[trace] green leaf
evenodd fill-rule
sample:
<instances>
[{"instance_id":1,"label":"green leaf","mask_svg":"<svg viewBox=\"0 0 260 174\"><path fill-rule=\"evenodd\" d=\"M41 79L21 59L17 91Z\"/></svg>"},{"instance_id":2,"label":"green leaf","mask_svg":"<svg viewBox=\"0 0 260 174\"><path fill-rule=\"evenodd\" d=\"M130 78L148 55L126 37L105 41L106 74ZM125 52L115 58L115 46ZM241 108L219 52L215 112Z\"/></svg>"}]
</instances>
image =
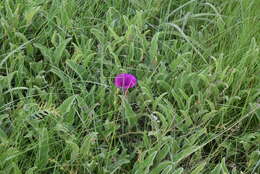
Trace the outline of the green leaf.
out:
<instances>
[{"instance_id":1,"label":"green leaf","mask_svg":"<svg viewBox=\"0 0 260 174\"><path fill-rule=\"evenodd\" d=\"M67 140L66 143L70 146L72 153L71 151L71 156L70 160L74 160L73 161L78 159L79 157L79 153L80 155L79 150L79 146L75 143L70 140Z\"/></svg>"},{"instance_id":2,"label":"green leaf","mask_svg":"<svg viewBox=\"0 0 260 174\"><path fill-rule=\"evenodd\" d=\"M113 52L113 50L111 46L112 45L108 45L107 47L111 55L113 56L116 66L119 67L121 66L121 63L119 58L117 54Z\"/></svg>"},{"instance_id":3,"label":"green leaf","mask_svg":"<svg viewBox=\"0 0 260 174\"><path fill-rule=\"evenodd\" d=\"M93 132L91 133L86 136L85 137L82 144L80 148L80 153L83 159L87 157L91 154L91 150L90 152L92 146L96 143L98 133L97 132Z\"/></svg>"},{"instance_id":4,"label":"green leaf","mask_svg":"<svg viewBox=\"0 0 260 174\"><path fill-rule=\"evenodd\" d=\"M58 65L59 64L62 57L62 55L68 43L70 42L71 38L69 38L65 40L64 39L60 37L60 43L56 49L54 51L54 59L55 65Z\"/></svg>"},{"instance_id":5,"label":"green leaf","mask_svg":"<svg viewBox=\"0 0 260 174\"><path fill-rule=\"evenodd\" d=\"M206 128L203 128L199 129L195 132L197 133L195 133L191 136L190 136L189 140L189 144L195 144L195 143L202 135L206 134L206 130L207 132Z\"/></svg>"},{"instance_id":6,"label":"green leaf","mask_svg":"<svg viewBox=\"0 0 260 174\"><path fill-rule=\"evenodd\" d=\"M0 161L1 161L0 163L0 167L1 169L4 165L12 163L12 161L16 161L16 160L20 153L19 152L17 149L9 147L8 149L1 148Z\"/></svg>"},{"instance_id":7,"label":"green leaf","mask_svg":"<svg viewBox=\"0 0 260 174\"><path fill-rule=\"evenodd\" d=\"M71 93L72 93L72 91L73 89L71 80L67 77L65 73L58 68L54 66L53 67L50 71L56 75L62 80L65 90L68 95Z\"/></svg>"},{"instance_id":8,"label":"green leaf","mask_svg":"<svg viewBox=\"0 0 260 174\"><path fill-rule=\"evenodd\" d=\"M160 162L165 159L168 154L169 154L170 150L170 149L169 145L165 144L158 153L156 159L156 161Z\"/></svg>"},{"instance_id":9,"label":"green leaf","mask_svg":"<svg viewBox=\"0 0 260 174\"><path fill-rule=\"evenodd\" d=\"M159 174L165 169L169 167L170 168L172 168L174 164L175 163L173 163L170 161L162 161L164 162L159 163L151 172L150 174Z\"/></svg>"},{"instance_id":10,"label":"green leaf","mask_svg":"<svg viewBox=\"0 0 260 174\"><path fill-rule=\"evenodd\" d=\"M161 174L172 174L172 171L173 167L171 166L167 166L162 172Z\"/></svg>"},{"instance_id":11,"label":"green leaf","mask_svg":"<svg viewBox=\"0 0 260 174\"><path fill-rule=\"evenodd\" d=\"M86 70L83 66L78 64L75 62L71 60L67 60L66 63L80 78L82 82L84 78L85 79L87 74Z\"/></svg>"},{"instance_id":12,"label":"green leaf","mask_svg":"<svg viewBox=\"0 0 260 174\"><path fill-rule=\"evenodd\" d=\"M150 173L150 167L153 165L154 161L155 158L158 152L158 151L151 150L147 153L149 153L144 159L142 158L146 155L145 153L147 152L145 152L141 155L143 156L140 161L137 162L134 167L135 172L133 173L138 174L146 174Z\"/></svg>"},{"instance_id":13,"label":"green leaf","mask_svg":"<svg viewBox=\"0 0 260 174\"><path fill-rule=\"evenodd\" d=\"M12 174L22 174L22 173L18 166L15 162L12 162L11 166L12 164Z\"/></svg>"},{"instance_id":14,"label":"green leaf","mask_svg":"<svg viewBox=\"0 0 260 174\"><path fill-rule=\"evenodd\" d=\"M221 165L219 164L209 173L212 174L221 174Z\"/></svg>"},{"instance_id":15,"label":"green leaf","mask_svg":"<svg viewBox=\"0 0 260 174\"><path fill-rule=\"evenodd\" d=\"M13 79L15 74L17 74L17 71L16 71L9 73L5 76L0 76L0 82L1 86L0 84L0 89L3 88L10 88L11 86L11 82Z\"/></svg>"},{"instance_id":16,"label":"green leaf","mask_svg":"<svg viewBox=\"0 0 260 174\"><path fill-rule=\"evenodd\" d=\"M63 116L65 124L66 122L67 124L68 125L72 125L74 122L75 109L73 108L74 102L76 98L77 95L73 95L73 96L68 97L58 108L60 115Z\"/></svg>"},{"instance_id":17,"label":"green leaf","mask_svg":"<svg viewBox=\"0 0 260 174\"><path fill-rule=\"evenodd\" d=\"M129 127L132 127L136 125L137 123L137 119L138 121L136 113L133 111L131 106L128 102L124 96L120 97L122 98L123 107L125 116L128 122Z\"/></svg>"},{"instance_id":18,"label":"green leaf","mask_svg":"<svg viewBox=\"0 0 260 174\"><path fill-rule=\"evenodd\" d=\"M154 161L155 158L158 152L159 151L154 151L154 152L150 154L147 158L144 159L143 166L147 167L146 168L145 170L147 174L148 172L149 174L149 170L152 165L153 165Z\"/></svg>"},{"instance_id":19,"label":"green leaf","mask_svg":"<svg viewBox=\"0 0 260 174\"><path fill-rule=\"evenodd\" d=\"M248 168L252 168L254 172L255 171L259 171L260 169L260 151L258 150L253 151L251 154L250 152L249 158L248 165L247 163ZM258 140L256 141L259 142L260 140L260 139Z\"/></svg>"},{"instance_id":20,"label":"green leaf","mask_svg":"<svg viewBox=\"0 0 260 174\"><path fill-rule=\"evenodd\" d=\"M172 173L173 174L182 174L182 173L184 169L183 168L179 168Z\"/></svg>"},{"instance_id":21,"label":"green leaf","mask_svg":"<svg viewBox=\"0 0 260 174\"><path fill-rule=\"evenodd\" d=\"M190 174L200 174L201 172L204 168L207 163L208 162L204 162L200 164L192 171L192 173Z\"/></svg>"},{"instance_id":22,"label":"green leaf","mask_svg":"<svg viewBox=\"0 0 260 174\"><path fill-rule=\"evenodd\" d=\"M58 108L58 109L62 115L64 115L70 111L72 107L72 105L73 105L77 95L74 95L69 97L64 101L63 102Z\"/></svg>"},{"instance_id":23,"label":"green leaf","mask_svg":"<svg viewBox=\"0 0 260 174\"><path fill-rule=\"evenodd\" d=\"M36 165L38 169L42 169L42 168L46 167L47 163L48 163L49 153L49 139L48 132L47 128L41 128L39 134L40 132L39 140L38 149L38 153L35 163L35 167Z\"/></svg>"},{"instance_id":24,"label":"green leaf","mask_svg":"<svg viewBox=\"0 0 260 174\"><path fill-rule=\"evenodd\" d=\"M100 30L93 28L89 31L93 34L94 34L97 39L100 43L105 43L105 37L103 33L103 32L100 31Z\"/></svg>"},{"instance_id":25,"label":"green leaf","mask_svg":"<svg viewBox=\"0 0 260 174\"><path fill-rule=\"evenodd\" d=\"M0 128L0 139L3 144L8 144L9 140L8 142L8 138L5 132Z\"/></svg>"},{"instance_id":26,"label":"green leaf","mask_svg":"<svg viewBox=\"0 0 260 174\"><path fill-rule=\"evenodd\" d=\"M188 147L175 155L173 158L173 162L179 163L179 162L187 157L196 151L197 151L197 146L191 146L189 147Z\"/></svg>"},{"instance_id":27,"label":"green leaf","mask_svg":"<svg viewBox=\"0 0 260 174\"><path fill-rule=\"evenodd\" d=\"M164 97L169 93L166 92L164 93L163 93L158 97L157 97L153 103L153 105L152 109L155 110L156 110L156 109L158 105L158 103L160 103Z\"/></svg>"},{"instance_id":28,"label":"green leaf","mask_svg":"<svg viewBox=\"0 0 260 174\"><path fill-rule=\"evenodd\" d=\"M114 28L108 27L108 31L109 30L111 36L116 40L121 40L121 39L116 33L113 29Z\"/></svg>"},{"instance_id":29,"label":"green leaf","mask_svg":"<svg viewBox=\"0 0 260 174\"><path fill-rule=\"evenodd\" d=\"M29 169L28 169L25 174L34 174L34 172L37 168L38 167L33 167Z\"/></svg>"},{"instance_id":30,"label":"green leaf","mask_svg":"<svg viewBox=\"0 0 260 174\"><path fill-rule=\"evenodd\" d=\"M25 11L24 16L24 17L26 21L26 23L27 25L32 23L32 20L35 15L40 9L42 7L39 6L37 7L31 7Z\"/></svg>"},{"instance_id":31,"label":"green leaf","mask_svg":"<svg viewBox=\"0 0 260 174\"><path fill-rule=\"evenodd\" d=\"M143 16L144 12L142 11L136 11L136 14L133 20L134 20L134 23L140 28L142 28L144 24L144 16L143 18L144 14Z\"/></svg>"},{"instance_id":32,"label":"green leaf","mask_svg":"<svg viewBox=\"0 0 260 174\"><path fill-rule=\"evenodd\" d=\"M223 158L221 162L221 166L223 174L229 174L229 172L226 166L225 162L225 158Z\"/></svg>"},{"instance_id":33,"label":"green leaf","mask_svg":"<svg viewBox=\"0 0 260 174\"><path fill-rule=\"evenodd\" d=\"M149 51L150 55L153 60L157 61L158 51L158 40L160 32L157 32L153 37L151 42L151 46Z\"/></svg>"},{"instance_id":34,"label":"green leaf","mask_svg":"<svg viewBox=\"0 0 260 174\"><path fill-rule=\"evenodd\" d=\"M113 170L111 173L112 174L116 173L119 169L120 170L122 165L127 164L130 162L128 159L120 159L118 160L110 167L114 169Z\"/></svg>"},{"instance_id":35,"label":"green leaf","mask_svg":"<svg viewBox=\"0 0 260 174\"><path fill-rule=\"evenodd\" d=\"M51 55L53 55L53 51L49 48L48 48L41 44L37 43L33 44L33 46L39 49L46 60L50 62L52 64L54 64L53 56Z\"/></svg>"}]
</instances>

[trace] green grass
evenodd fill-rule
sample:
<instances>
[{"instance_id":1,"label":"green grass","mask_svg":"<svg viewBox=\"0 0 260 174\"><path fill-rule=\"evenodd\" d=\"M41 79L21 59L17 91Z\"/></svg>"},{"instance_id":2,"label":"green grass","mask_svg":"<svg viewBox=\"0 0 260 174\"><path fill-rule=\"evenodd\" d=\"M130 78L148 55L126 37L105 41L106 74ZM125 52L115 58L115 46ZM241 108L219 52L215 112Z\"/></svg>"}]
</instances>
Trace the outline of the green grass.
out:
<instances>
[{"instance_id":1,"label":"green grass","mask_svg":"<svg viewBox=\"0 0 260 174\"><path fill-rule=\"evenodd\" d=\"M0 0L0 174L7 174L66 174L199 174L253 174L260 173L260 43L260 0L91 0ZM129 91L127 97L113 85L113 78L119 73L132 73L138 77L138 85Z\"/></svg>"}]
</instances>

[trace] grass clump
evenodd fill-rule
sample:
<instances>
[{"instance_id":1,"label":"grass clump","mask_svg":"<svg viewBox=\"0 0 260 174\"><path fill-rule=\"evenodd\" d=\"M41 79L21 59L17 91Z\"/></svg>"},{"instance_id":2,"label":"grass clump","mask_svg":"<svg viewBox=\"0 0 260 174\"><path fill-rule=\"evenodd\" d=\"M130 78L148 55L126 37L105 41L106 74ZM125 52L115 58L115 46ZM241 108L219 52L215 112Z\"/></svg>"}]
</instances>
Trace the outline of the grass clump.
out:
<instances>
[{"instance_id":1,"label":"grass clump","mask_svg":"<svg viewBox=\"0 0 260 174\"><path fill-rule=\"evenodd\" d=\"M33 173L108 174L112 173L159 174L203 173L218 174L260 173L260 67L259 44L260 32L259 13L260 3L256 0L219 1L207 0L202 1L192 0L130 0L126 1L100 0L72 0L68 1L54 0L5 0L0 3L0 173L7 174ZM132 73L138 78L138 85L125 95L114 86L113 79L118 73Z\"/></svg>"}]
</instances>

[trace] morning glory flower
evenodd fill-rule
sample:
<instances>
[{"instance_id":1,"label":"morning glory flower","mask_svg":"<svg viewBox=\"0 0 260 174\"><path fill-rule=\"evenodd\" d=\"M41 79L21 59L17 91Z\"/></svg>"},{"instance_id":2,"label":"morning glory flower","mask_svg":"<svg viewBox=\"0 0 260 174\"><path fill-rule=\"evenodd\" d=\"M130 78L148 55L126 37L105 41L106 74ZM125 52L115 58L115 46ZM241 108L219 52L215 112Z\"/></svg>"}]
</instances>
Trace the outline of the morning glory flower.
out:
<instances>
[{"instance_id":1,"label":"morning glory flower","mask_svg":"<svg viewBox=\"0 0 260 174\"><path fill-rule=\"evenodd\" d=\"M137 84L137 80L135 76L131 74L123 73L122 74L118 74L115 78L115 79L114 83L117 88L122 88L120 89L126 90L130 88L132 88Z\"/></svg>"}]
</instances>

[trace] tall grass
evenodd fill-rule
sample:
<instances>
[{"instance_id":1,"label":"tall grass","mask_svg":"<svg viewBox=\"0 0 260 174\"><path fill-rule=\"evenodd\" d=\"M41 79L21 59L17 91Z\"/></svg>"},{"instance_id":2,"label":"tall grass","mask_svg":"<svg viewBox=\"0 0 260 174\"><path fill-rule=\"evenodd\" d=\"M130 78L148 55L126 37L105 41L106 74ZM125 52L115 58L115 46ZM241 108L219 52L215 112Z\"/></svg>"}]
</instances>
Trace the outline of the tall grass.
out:
<instances>
[{"instance_id":1,"label":"tall grass","mask_svg":"<svg viewBox=\"0 0 260 174\"><path fill-rule=\"evenodd\" d=\"M258 0L143 0L87 0L5 0L0 2L0 174L38 173L69 174L113 174L121 173L144 174L239 174L244 173L253 174L260 173L260 58L259 54L260 24L260 4ZM138 77L138 86L130 90L127 96L120 92L113 84L113 78L119 73L132 73Z\"/></svg>"}]
</instances>

